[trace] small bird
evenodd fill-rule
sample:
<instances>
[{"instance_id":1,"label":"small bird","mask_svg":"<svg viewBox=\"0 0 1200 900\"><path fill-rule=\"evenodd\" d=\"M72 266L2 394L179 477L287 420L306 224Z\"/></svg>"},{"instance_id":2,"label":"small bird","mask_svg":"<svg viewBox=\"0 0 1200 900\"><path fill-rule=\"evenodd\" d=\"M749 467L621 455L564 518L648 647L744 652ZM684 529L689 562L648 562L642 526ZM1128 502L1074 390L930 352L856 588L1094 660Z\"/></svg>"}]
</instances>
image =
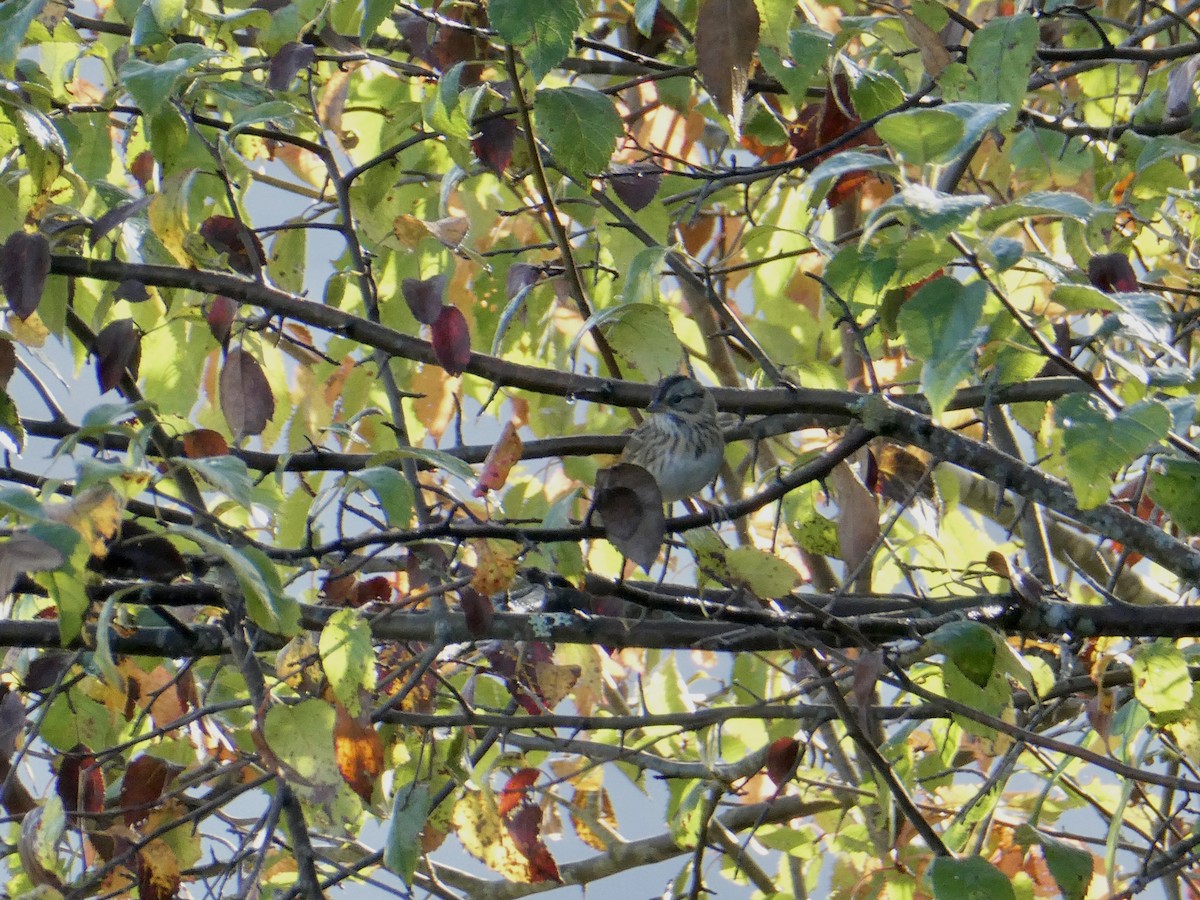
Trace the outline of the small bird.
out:
<instances>
[{"instance_id":1,"label":"small bird","mask_svg":"<svg viewBox=\"0 0 1200 900\"><path fill-rule=\"evenodd\" d=\"M718 423L716 402L711 393L692 378L676 374L659 381L647 411L651 414L630 436L621 458L622 462L639 465L652 475L659 486L663 501L669 504L699 492L715 478L724 457L724 439Z\"/></svg>"}]
</instances>

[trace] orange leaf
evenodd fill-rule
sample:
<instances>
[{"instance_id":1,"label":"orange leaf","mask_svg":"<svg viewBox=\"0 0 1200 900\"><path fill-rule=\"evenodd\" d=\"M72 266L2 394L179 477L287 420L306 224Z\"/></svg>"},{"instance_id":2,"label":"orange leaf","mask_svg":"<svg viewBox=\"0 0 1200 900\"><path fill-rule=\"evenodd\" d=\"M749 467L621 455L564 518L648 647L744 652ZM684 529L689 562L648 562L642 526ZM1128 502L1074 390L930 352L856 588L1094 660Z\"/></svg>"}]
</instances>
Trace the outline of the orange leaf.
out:
<instances>
[{"instance_id":1,"label":"orange leaf","mask_svg":"<svg viewBox=\"0 0 1200 900\"><path fill-rule=\"evenodd\" d=\"M201 458L228 455L229 451L228 443L220 433L211 429L197 429L183 435L182 439L185 456L189 458Z\"/></svg>"},{"instance_id":2,"label":"orange leaf","mask_svg":"<svg viewBox=\"0 0 1200 900\"><path fill-rule=\"evenodd\" d=\"M514 773L507 781L500 793L497 804L499 814L503 817L514 809L523 801L527 799L529 790L541 774L538 769L528 768L523 768Z\"/></svg>"},{"instance_id":3,"label":"orange leaf","mask_svg":"<svg viewBox=\"0 0 1200 900\"><path fill-rule=\"evenodd\" d=\"M474 497L481 497L491 490L498 490L504 485L511 469L521 458L523 450L523 443L517 431L517 426L511 420L505 426L500 436L490 449L473 493Z\"/></svg>"},{"instance_id":4,"label":"orange leaf","mask_svg":"<svg viewBox=\"0 0 1200 900\"><path fill-rule=\"evenodd\" d=\"M335 753L339 770L344 780L366 803L370 802L375 782L382 771L384 752L382 741L378 733L369 722L361 722L351 716L340 703L336 706L337 714L334 735Z\"/></svg>"}]
</instances>

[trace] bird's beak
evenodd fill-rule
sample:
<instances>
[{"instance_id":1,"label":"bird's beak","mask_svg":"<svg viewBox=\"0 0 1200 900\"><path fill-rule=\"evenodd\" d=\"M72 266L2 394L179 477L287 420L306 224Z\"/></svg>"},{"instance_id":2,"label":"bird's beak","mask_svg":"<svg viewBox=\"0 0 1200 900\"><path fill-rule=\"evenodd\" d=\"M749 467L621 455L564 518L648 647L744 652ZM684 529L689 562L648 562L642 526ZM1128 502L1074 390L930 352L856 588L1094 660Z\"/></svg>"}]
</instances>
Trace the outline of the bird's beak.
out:
<instances>
[{"instance_id":1,"label":"bird's beak","mask_svg":"<svg viewBox=\"0 0 1200 900\"><path fill-rule=\"evenodd\" d=\"M664 403L658 400L654 400L647 408L647 412L652 413L657 413L665 411L666 407Z\"/></svg>"}]
</instances>

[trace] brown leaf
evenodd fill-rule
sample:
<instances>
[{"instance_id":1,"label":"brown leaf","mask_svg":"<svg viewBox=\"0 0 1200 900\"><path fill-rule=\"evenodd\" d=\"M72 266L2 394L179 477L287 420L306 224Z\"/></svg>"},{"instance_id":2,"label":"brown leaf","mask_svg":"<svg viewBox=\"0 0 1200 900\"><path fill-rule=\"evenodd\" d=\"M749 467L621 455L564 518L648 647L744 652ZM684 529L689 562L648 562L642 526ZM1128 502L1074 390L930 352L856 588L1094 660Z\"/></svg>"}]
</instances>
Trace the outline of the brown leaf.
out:
<instances>
[{"instance_id":1,"label":"brown leaf","mask_svg":"<svg viewBox=\"0 0 1200 900\"><path fill-rule=\"evenodd\" d=\"M472 149L481 163L498 177L502 175L511 162L517 131L517 124L510 118L493 118L480 122L476 127L476 134L471 141Z\"/></svg>"},{"instance_id":2,"label":"brown leaf","mask_svg":"<svg viewBox=\"0 0 1200 900\"><path fill-rule=\"evenodd\" d=\"M465 316L456 306L444 306L432 326L432 344L434 353L439 363L450 376L457 376L462 374L470 363L471 355L469 330Z\"/></svg>"},{"instance_id":3,"label":"brown leaf","mask_svg":"<svg viewBox=\"0 0 1200 900\"><path fill-rule=\"evenodd\" d=\"M1139 288L1136 275L1127 256L1121 253L1098 254L1089 260L1087 272L1089 280L1097 288L1108 293L1121 292L1136 292Z\"/></svg>"},{"instance_id":4,"label":"brown leaf","mask_svg":"<svg viewBox=\"0 0 1200 900\"><path fill-rule=\"evenodd\" d=\"M281 47L272 58L268 71L268 86L270 90L284 92L289 90L294 79L299 72L312 64L315 59L315 50L311 45L295 42L288 42Z\"/></svg>"},{"instance_id":5,"label":"brown leaf","mask_svg":"<svg viewBox=\"0 0 1200 900\"><path fill-rule=\"evenodd\" d=\"M95 757L87 746L78 743L72 750L64 754L56 779L56 790L63 802L64 809L70 817L81 813L99 813L104 809L105 791L103 774Z\"/></svg>"},{"instance_id":6,"label":"brown leaf","mask_svg":"<svg viewBox=\"0 0 1200 900\"><path fill-rule=\"evenodd\" d=\"M497 797L497 807L500 815L505 816L523 802L529 799L529 790L541 775L540 770L533 768L523 768L514 773L507 781Z\"/></svg>"},{"instance_id":7,"label":"brown leaf","mask_svg":"<svg viewBox=\"0 0 1200 900\"><path fill-rule=\"evenodd\" d=\"M133 760L125 769L119 796L119 804L123 811L126 825L135 826L147 819L166 788L184 768L154 756L142 755Z\"/></svg>"},{"instance_id":8,"label":"brown leaf","mask_svg":"<svg viewBox=\"0 0 1200 900\"><path fill-rule=\"evenodd\" d=\"M897 10L907 37L917 47L923 66L930 77L936 79L951 62L952 58L938 34L921 20L911 13L903 10Z\"/></svg>"},{"instance_id":9,"label":"brown leaf","mask_svg":"<svg viewBox=\"0 0 1200 900\"><path fill-rule=\"evenodd\" d=\"M119 385L123 375L128 372L132 379L136 381L140 359L140 333L131 319L121 319L110 323L97 335L93 347L97 379L101 393L111 390Z\"/></svg>"},{"instance_id":10,"label":"brown leaf","mask_svg":"<svg viewBox=\"0 0 1200 900\"><path fill-rule=\"evenodd\" d=\"M443 298L448 280L446 275L438 275L431 278L422 280L407 278L401 283L401 292L415 319L422 324L432 326L437 320L444 306Z\"/></svg>"},{"instance_id":11,"label":"brown leaf","mask_svg":"<svg viewBox=\"0 0 1200 900\"><path fill-rule=\"evenodd\" d=\"M6 389L12 376L16 370L17 360L14 344L12 340L0 338L0 389Z\"/></svg>"},{"instance_id":12,"label":"brown leaf","mask_svg":"<svg viewBox=\"0 0 1200 900\"><path fill-rule=\"evenodd\" d=\"M536 266L525 263L516 263L509 268L506 278L506 292L509 300L514 299L520 292L537 283L541 276L541 270Z\"/></svg>"},{"instance_id":13,"label":"brown leaf","mask_svg":"<svg viewBox=\"0 0 1200 900\"><path fill-rule=\"evenodd\" d=\"M230 451L227 441L220 433L211 429L197 429L183 434L181 438L185 457L192 459L203 458L228 455Z\"/></svg>"},{"instance_id":14,"label":"brown leaf","mask_svg":"<svg viewBox=\"0 0 1200 900\"><path fill-rule=\"evenodd\" d=\"M778 786L791 777L793 773L799 753L800 745L796 738L782 737L771 743L767 751L766 770L768 777Z\"/></svg>"},{"instance_id":15,"label":"brown leaf","mask_svg":"<svg viewBox=\"0 0 1200 900\"><path fill-rule=\"evenodd\" d=\"M468 630L474 637L482 637L488 634L494 618L494 607L489 596L484 594L472 587L468 586L459 590L460 605L465 617Z\"/></svg>"},{"instance_id":16,"label":"brown leaf","mask_svg":"<svg viewBox=\"0 0 1200 900\"><path fill-rule=\"evenodd\" d=\"M275 402L270 386L257 360L239 346L229 352L222 366L219 379L220 403L222 412L233 434L237 437L261 434L274 414Z\"/></svg>"},{"instance_id":17,"label":"brown leaf","mask_svg":"<svg viewBox=\"0 0 1200 900\"><path fill-rule=\"evenodd\" d=\"M596 481L595 508L604 523L607 537L619 551L648 572L657 558L665 532L665 521L661 492L653 476L642 467L629 463L620 464L598 472Z\"/></svg>"},{"instance_id":18,"label":"brown leaf","mask_svg":"<svg viewBox=\"0 0 1200 900\"><path fill-rule=\"evenodd\" d=\"M335 753L339 770L344 780L366 803L370 803L376 781L383 770L384 748L379 734L368 720L364 722L352 717L339 702L336 707L336 718L334 736Z\"/></svg>"},{"instance_id":19,"label":"brown leaf","mask_svg":"<svg viewBox=\"0 0 1200 900\"><path fill-rule=\"evenodd\" d=\"M231 328L238 310L238 303L234 299L219 295L213 296L205 314L206 320L212 334L223 347L227 345L230 337Z\"/></svg>"},{"instance_id":20,"label":"brown leaf","mask_svg":"<svg viewBox=\"0 0 1200 900\"><path fill-rule=\"evenodd\" d=\"M128 166L131 175L143 190L153 180L154 174L155 160L153 154L150 150L143 150L130 161Z\"/></svg>"},{"instance_id":21,"label":"brown leaf","mask_svg":"<svg viewBox=\"0 0 1200 900\"><path fill-rule=\"evenodd\" d=\"M181 876L179 862L169 844L160 838L152 841L137 853L138 895L141 900L173 900L178 896L181 883Z\"/></svg>"},{"instance_id":22,"label":"brown leaf","mask_svg":"<svg viewBox=\"0 0 1200 900\"><path fill-rule=\"evenodd\" d=\"M754 55L759 39L760 17L754 0L704 0L698 14L695 36L697 66L705 87L719 110L732 120L736 132L740 130L743 102Z\"/></svg>"},{"instance_id":23,"label":"brown leaf","mask_svg":"<svg viewBox=\"0 0 1200 900\"><path fill-rule=\"evenodd\" d=\"M869 590L871 575L871 564L866 558L875 546L880 534L878 504L874 496L864 485L848 464L842 462L830 472L829 482L834 491L838 505L837 528L841 557L848 573L858 570L860 574L855 582L857 590Z\"/></svg>"},{"instance_id":24,"label":"brown leaf","mask_svg":"<svg viewBox=\"0 0 1200 900\"><path fill-rule=\"evenodd\" d=\"M255 275L266 258L265 251L258 237L240 221L232 217L221 215L214 215L207 218L200 226L199 233L216 251L226 255L228 264L237 272L244 275Z\"/></svg>"},{"instance_id":25,"label":"brown leaf","mask_svg":"<svg viewBox=\"0 0 1200 900\"><path fill-rule=\"evenodd\" d=\"M3 290L15 315L23 320L33 314L39 305L50 269L50 244L43 235L16 231L0 247L0 286Z\"/></svg>"},{"instance_id":26,"label":"brown leaf","mask_svg":"<svg viewBox=\"0 0 1200 900\"><path fill-rule=\"evenodd\" d=\"M616 166L608 177L608 182L619 199L634 212L641 211L654 199L661 185L662 172L660 167L652 163L643 162L624 166Z\"/></svg>"},{"instance_id":27,"label":"brown leaf","mask_svg":"<svg viewBox=\"0 0 1200 900\"><path fill-rule=\"evenodd\" d=\"M149 531L132 520L126 520L121 523L119 537L108 548L104 557L94 556L88 561L88 569L110 578L135 579L168 583L189 572L189 566L181 553L167 538Z\"/></svg>"},{"instance_id":28,"label":"brown leaf","mask_svg":"<svg viewBox=\"0 0 1200 900\"><path fill-rule=\"evenodd\" d=\"M461 245L469 229L469 221L466 217L456 216L451 216L434 221L425 223L431 235L438 239L448 249L455 250Z\"/></svg>"},{"instance_id":29,"label":"brown leaf","mask_svg":"<svg viewBox=\"0 0 1200 900\"><path fill-rule=\"evenodd\" d=\"M510 421L506 424L499 437L490 449L483 466L476 486L473 491L473 496L482 497L492 490L498 490L503 487L512 468L522 458L523 444L514 423Z\"/></svg>"}]
</instances>

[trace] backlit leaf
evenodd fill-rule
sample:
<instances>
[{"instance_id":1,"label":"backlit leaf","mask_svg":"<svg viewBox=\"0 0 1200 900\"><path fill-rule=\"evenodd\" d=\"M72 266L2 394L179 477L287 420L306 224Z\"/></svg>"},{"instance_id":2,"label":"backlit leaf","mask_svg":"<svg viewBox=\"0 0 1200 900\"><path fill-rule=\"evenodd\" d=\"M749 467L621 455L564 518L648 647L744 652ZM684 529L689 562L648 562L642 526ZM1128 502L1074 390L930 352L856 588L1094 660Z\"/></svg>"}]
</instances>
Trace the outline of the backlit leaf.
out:
<instances>
[{"instance_id":1,"label":"backlit leaf","mask_svg":"<svg viewBox=\"0 0 1200 900\"><path fill-rule=\"evenodd\" d=\"M539 90L534 101L538 135L549 150L556 165L578 182L586 183L590 175L598 174L607 169L622 130L621 121L610 99L597 91L572 87Z\"/></svg>"}]
</instances>

